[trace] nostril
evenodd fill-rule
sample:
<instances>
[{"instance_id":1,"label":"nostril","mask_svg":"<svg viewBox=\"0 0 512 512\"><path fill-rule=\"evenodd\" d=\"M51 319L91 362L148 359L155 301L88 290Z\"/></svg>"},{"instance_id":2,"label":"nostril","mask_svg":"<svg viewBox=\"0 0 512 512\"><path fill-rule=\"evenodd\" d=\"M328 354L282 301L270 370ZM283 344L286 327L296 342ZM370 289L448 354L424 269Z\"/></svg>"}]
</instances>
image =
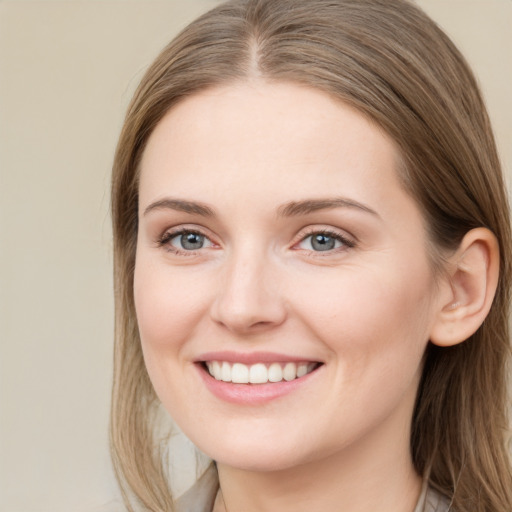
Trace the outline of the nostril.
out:
<instances>
[{"instance_id":1,"label":"nostril","mask_svg":"<svg viewBox=\"0 0 512 512\"><path fill-rule=\"evenodd\" d=\"M243 258L239 255L233 266L225 269L227 272L219 285L218 293L211 305L211 318L217 323L221 324L230 331L240 333L257 332L281 324L286 316L283 297L279 290L275 289L276 280L269 281L269 268L261 258L255 259L254 256Z\"/></svg>"}]
</instances>

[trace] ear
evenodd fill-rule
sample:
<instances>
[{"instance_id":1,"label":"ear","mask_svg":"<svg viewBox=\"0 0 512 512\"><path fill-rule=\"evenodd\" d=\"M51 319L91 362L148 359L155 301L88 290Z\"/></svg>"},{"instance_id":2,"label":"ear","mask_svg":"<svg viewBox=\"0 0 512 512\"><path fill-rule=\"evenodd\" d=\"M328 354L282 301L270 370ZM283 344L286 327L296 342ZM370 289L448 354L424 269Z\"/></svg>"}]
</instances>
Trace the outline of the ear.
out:
<instances>
[{"instance_id":1,"label":"ear","mask_svg":"<svg viewBox=\"0 0 512 512\"><path fill-rule=\"evenodd\" d=\"M440 293L440 300L439 309L431 330L430 342L440 346L452 346L464 341L474 334L483 322L491 307L497 287L499 272L499 247L496 238L492 232L485 228L476 228L466 234L457 250L449 259L446 278L441 287L445 291Z\"/></svg>"}]
</instances>

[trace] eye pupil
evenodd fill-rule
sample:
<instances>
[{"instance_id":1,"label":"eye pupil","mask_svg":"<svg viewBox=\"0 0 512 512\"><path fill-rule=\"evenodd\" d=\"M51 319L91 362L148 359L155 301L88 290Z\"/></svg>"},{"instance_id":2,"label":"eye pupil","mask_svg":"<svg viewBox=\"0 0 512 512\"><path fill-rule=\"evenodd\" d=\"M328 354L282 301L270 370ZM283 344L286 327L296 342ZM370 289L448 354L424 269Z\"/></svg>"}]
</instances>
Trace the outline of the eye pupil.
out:
<instances>
[{"instance_id":1,"label":"eye pupil","mask_svg":"<svg viewBox=\"0 0 512 512\"><path fill-rule=\"evenodd\" d=\"M317 234L312 237L311 244L314 250L319 251L323 251L332 250L335 246L335 239L329 236L322 234Z\"/></svg>"},{"instance_id":2,"label":"eye pupil","mask_svg":"<svg viewBox=\"0 0 512 512\"><path fill-rule=\"evenodd\" d=\"M180 241L183 248L189 250L194 250L202 248L204 244L204 236L196 233L186 233L181 235Z\"/></svg>"}]
</instances>

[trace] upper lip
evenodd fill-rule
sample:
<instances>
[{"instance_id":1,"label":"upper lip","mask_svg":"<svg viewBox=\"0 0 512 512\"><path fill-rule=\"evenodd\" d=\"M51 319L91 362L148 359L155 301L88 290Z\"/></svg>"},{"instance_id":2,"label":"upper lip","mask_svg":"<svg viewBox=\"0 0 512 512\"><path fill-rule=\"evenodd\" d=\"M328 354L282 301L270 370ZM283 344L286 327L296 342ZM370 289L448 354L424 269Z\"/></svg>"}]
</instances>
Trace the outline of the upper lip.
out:
<instances>
[{"instance_id":1,"label":"upper lip","mask_svg":"<svg viewBox=\"0 0 512 512\"><path fill-rule=\"evenodd\" d=\"M194 360L197 362L218 361L224 361L232 363L240 363L249 365L259 363L282 363L293 362L297 363L302 362L322 362L315 358L304 357L293 355L295 356L279 353L257 351L259 352L244 352L222 351L214 351L210 352L204 353Z\"/></svg>"}]
</instances>

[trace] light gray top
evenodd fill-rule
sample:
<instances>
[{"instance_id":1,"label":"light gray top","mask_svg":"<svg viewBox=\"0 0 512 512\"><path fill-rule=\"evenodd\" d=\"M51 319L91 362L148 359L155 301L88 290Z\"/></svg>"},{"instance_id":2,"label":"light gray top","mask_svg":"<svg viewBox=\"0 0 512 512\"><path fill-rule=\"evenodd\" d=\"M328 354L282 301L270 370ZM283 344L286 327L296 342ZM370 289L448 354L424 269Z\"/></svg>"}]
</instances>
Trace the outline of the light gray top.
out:
<instances>
[{"instance_id":1,"label":"light gray top","mask_svg":"<svg viewBox=\"0 0 512 512\"><path fill-rule=\"evenodd\" d=\"M425 479L423 485L422 492L415 508L413 512L449 512L450 508L449 501L443 496L438 493L428 486L428 480Z\"/></svg>"},{"instance_id":2,"label":"light gray top","mask_svg":"<svg viewBox=\"0 0 512 512\"><path fill-rule=\"evenodd\" d=\"M194 486L178 499L176 505L176 512L212 512L218 488L218 478L216 470L212 464L205 472ZM421 495L413 512L449 512L450 508L448 500L432 489L428 485L428 481L425 480L423 486Z\"/></svg>"},{"instance_id":3,"label":"light gray top","mask_svg":"<svg viewBox=\"0 0 512 512\"><path fill-rule=\"evenodd\" d=\"M217 470L212 463L194 485L177 500L175 508L176 512L212 512L219 485Z\"/></svg>"}]
</instances>

